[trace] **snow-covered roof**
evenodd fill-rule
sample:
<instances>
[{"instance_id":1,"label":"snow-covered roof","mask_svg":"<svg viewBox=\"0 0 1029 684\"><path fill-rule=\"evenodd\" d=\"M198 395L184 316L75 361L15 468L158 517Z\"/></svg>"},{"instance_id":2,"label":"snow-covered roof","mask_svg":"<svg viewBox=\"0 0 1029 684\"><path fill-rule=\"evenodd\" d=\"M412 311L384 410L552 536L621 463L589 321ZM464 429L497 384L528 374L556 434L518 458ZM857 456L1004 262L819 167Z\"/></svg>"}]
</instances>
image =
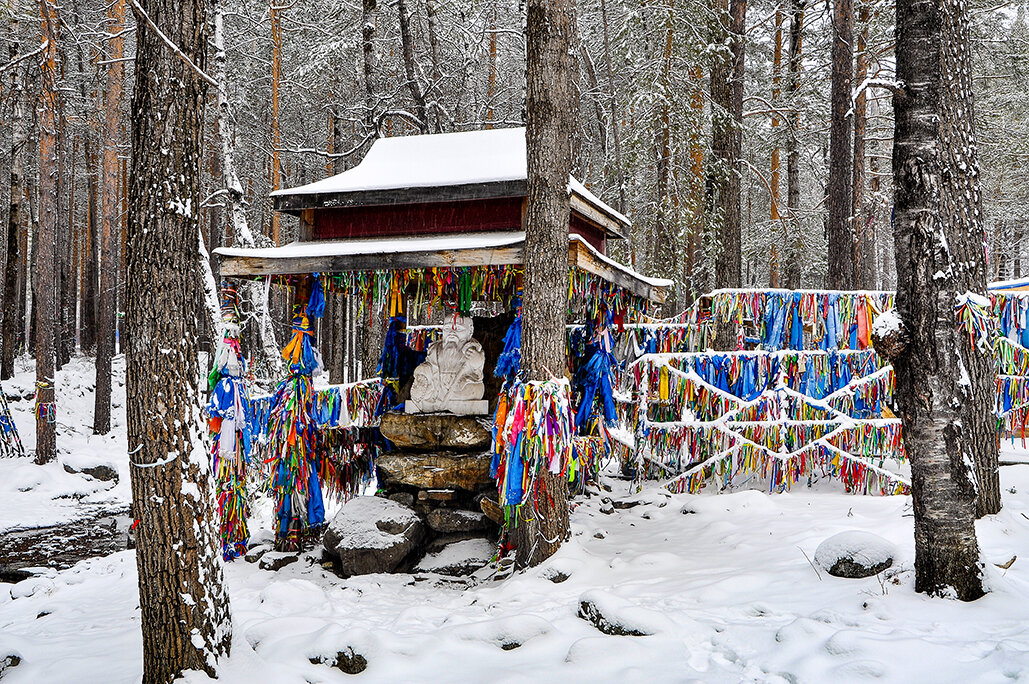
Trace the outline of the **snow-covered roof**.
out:
<instances>
[{"instance_id":1,"label":"snow-covered roof","mask_svg":"<svg viewBox=\"0 0 1029 684\"><path fill-rule=\"evenodd\" d=\"M992 283L988 286L988 291L1029 291L1029 278L1021 278L1017 279L1003 281L999 281Z\"/></svg>"},{"instance_id":2,"label":"snow-covered roof","mask_svg":"<svg viewBox=\"0 0 1029 684\"><path fill-rule=\"evenodd\" d=\"M261 276L321 272L338 272L360 270L512 264L523 263L524 231L465 233L429 236L359 239L336 241L325 240L297 242L277 247L255 248L219 247L212 251L221 259L221 273L226 276ZM664 301L664 291L674 284L672 280L648 277L602 254L579 235L570 234L570 246L574 249L578 266L640 295L658 301Z\"/></svg>"},{"instance_id":3,"label":"snow-covered roof","mask_svg":"<svg viewBox=\"0 0 1029 684\"><path fill-rule=\"evenodd\" d=\"M390 137L375 140L365 157L357 166L337 175L298 187L271 192L272 198L302 195L363 193L415 188L430 188L527 181L525 127L437 134ZM627 218L599 199L577 180L569 176L569 192L626 227L631 225Z\"/></svg>"}]
</instances>

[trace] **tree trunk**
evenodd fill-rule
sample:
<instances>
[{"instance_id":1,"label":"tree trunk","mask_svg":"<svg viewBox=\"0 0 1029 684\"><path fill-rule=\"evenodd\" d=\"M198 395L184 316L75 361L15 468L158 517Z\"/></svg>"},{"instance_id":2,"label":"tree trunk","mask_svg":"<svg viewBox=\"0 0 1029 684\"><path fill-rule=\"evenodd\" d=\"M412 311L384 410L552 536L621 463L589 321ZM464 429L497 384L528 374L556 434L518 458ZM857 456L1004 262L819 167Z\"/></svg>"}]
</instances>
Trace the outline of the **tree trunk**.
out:
<instances>
[{"instance_id":1,"label":"tree trunk","mask_svg":"<svg viewBox=\"0 0 1029 684\"><path fill-rule=\"evenodd\" d=\"M377 12L377 0L362 0L362 34L363 76L365 91L365 121L367 133L373 133L375 126L378 86L377 77L377 57L374 43Z\"/></svg>"},{"instance_id":2,"label":"tree trunk","mask_svg":"<svg viewBox=\"0 0 1029 684\"><path fill-rule=\"evenodd\" d=\"M528 195L525 214L526 248L522 326L523 333L522 370L526 380L545 380L553 374L561 377L565 368L565 331L569 280L568 251L570 208L567 187L571 170L571 138L574 125L574 61L571 55L575 40L575 8L573 0L527 0L527 50L526 133L528 176ZM522 567L536 565L555 553L568 533L567 481L543 470L536 510L515 529L516 565Z\"/></svg>"},{"instance_id":3,"label":"tree trunk","mask_svg":"<svg viewBox=\"0 0 1029 684\"><path fill-rule=\"evenodd\" d=\"M802 65L802 44L805 0L791 0L790 11L790 29L787 66L788 70L787 88L789 95L789 134L785 142L787 159L787 202L790 229L793 235L791 243L785 251L785 265L783 272L786 288L798 290L801 286L801 262L803 249L802 234L799 218L799 213L801 194L800 173L799 133L800 125L799 78Z\"/></svg>"},{"instance_id":4,"label":"tree trunk","mask_svg":"<svg viewBox=\"0 0 1029 684\"><path fill-rule=\"evenodd\" d=\"M714 175L715 206L719 245L714 266L715 289L741 287L741 177L739 172L742 140L742 102L744 66L744 27L746 0L719 0L715 36L712 43L719 47L712 66L711 83L713 115L712 134L712 158L711 171ZM731 44L727 52L722 46L727 43Z\"/></svg>"},{"instance_id":5,"label":"tree trunk","mask_svg":"<svg viewBox=\"0 0 1029 684\"><path fill-rule=\"evenodd\" d=\"M957 256L947 250L941 198L943 157L941 153L942 25L943 15L938 3L930 0L898 0L896 4L896 31L897 79L907 85L894 101L896 125L893 164L896 191L894 228L898 284L897 307L901 322L898 345L890 349L877 334L874 344L892 361L896 374L895 398L903 425L905 445L911 463L915 532L915 591L970 601L983 595L979 550L974 528L975 490L970 469L975 449L961 423L968 394L961 387L960 334L954 311L957 280L952 276Z\"/></svg>"},{"instance_id":6,"label":"tree trunk","mask_svg":"<svg viewBox=\"0 0 1029 684\"><path fill-rule=\"evenodd\" d=\"M868 290L875 289L870 263L870 237L868 233L870 222L866 211L865 186L865 169L867 114L867 91L863 89L853 101L854 119L851 222L854 240L853 281L855 287ZM858 14L859 30L857 37L855 84L859 87L866 80L868 73L869 57L867 53L870 13L868 0L858 0L859 4Z\"/></svg>"},{"instance_id":7,"label":"tree trunk","mask_svg":"<svg viewBox=\"0 0 1029 684\"><path fill-rule=\"evenodd\" d=\"M132 165L129 181L128 271L126 321L130 334L126 376L128 437L137 545L143 649L143 682L164 684L191 668L214 676L217 659L228 654L231 641L229 608L213 526L215 511L207 453L202 440L198 385L199 230L200 174L206 84L186 62L171 52L160 36L139 20L135 66L137 76L132 98ZM208 5L202 0L143 0L143 8L164 34L202 70L206 64Z\"/></svg>"},{"instance_id":8,"label":"tree trunk","mask_svg":"<svg viewBox=\"0 0 1029 684\"><path fill-rule=\"evenodd\" d=\"M827 285L830 289L849 290L855 288L853 260L854 249L850 221L852 198L850 187L852 173L851 98L853 70L853 0L833 0L832 35L831 94L829 176L827 192L828 214L828 264Z\"/></svg>"},{"instance_id":9,"label":"tree trunk","mask_svg":"<svg viewBox=\"0 0 1029 684\"><path fill-rule=\"evenodd\" d=\"M780 154L779 135L780 117L778 111L773 111L771 117L771 135L772 149L770 163L770 211L773 231L770 242L769 288L780 288L780 252L779 243L780 237L784 245L789 235L782 228L779 206L780 198ZM783 16L781 2L775 8L775 20L772 69L773 77L771 102L773 110L777 110L781 105L781 75L783 32Z\"/></svg>"},{"instance_id":10,"label":"tree trunk","mask_svg":"<svg viewBox=\"0 0 1029 684\"><path fill-rule=\"evenodd\" d=\"M741 231L741 184L740 165L742 141L742 107L746 0L719 0L716 12L716 23L712 44L718 46L711 73L712 111L712 163L710 169L718 244L714 261L714 289L739 288L742 284ZM715 318L714 349L733 349L736 345L736 328L731 322ZM723 46L727 43L731 46L726 50Z\"/></svg>"},{"instance_id":11,"label":"tree trunk","mask_svg":"<svg viewBox=\"0 0 1029 684\"><path fill-rule=\"evenodd\" d=\"M940 122L943 145L943 183L941 195L943 225L951 257L955 294L960 297L969 293L985 298L987 294L987 280L984 253L986 236L982 220L980 177L975 126L968 0L945 0L942 4L942 97ZM996 399L995 368L990 340L982 346L971 343L967 335L959 335L960 355L971 384L957 386L962 393L960 420L964 446L973 456L977 489L976 517L997 513L1001 507L996 421L993 411Z\"/></svg>"},{"instance_id":12,"label":"tree trunk","mask_svg":"<svg viewBox=\"0 0 1029 684\"><path fill-rule=\"evenodd\" d=\"M0 380L10 379L14 372L14 363L18 334L18 314L20 310L19 293L19 267L23 258L19 249L23 224L24 178L26 161L29 150L28 140L27 101L22 79L22 67L16 66L10 69L11 132L10 200L6 234L6 257L3 284L3 326L0 344ZM19 25L17 12L12 12L9 25L11 38L9 49L12 62L19 54Z\"/></svg>"},{"instance_id":13,"label":"tree trunk","mask_svg":"<svg viewBox=\"0 0 1029 684\"><path fill-rule=\"evenodd\" d=\"M608 84L608 94L611 122L610 126L614 151L614 165L613 169L614 179L618 188L618 211L624 213L626 209L626 192L622 159L620 132L620 122L618 113L609 35L609 24L606 0L600 0L600 4L602 19L605 67ZM608 168L612 168L609 163Z\"/></svg>"},{"instance_id":14,"label":"tree trunk","mask_svg":"<svg viewBox=\"0 0 1029 684\"><path fill-rule=\"evenodd\" d=\"M281 140L279 116L279 96L281 72L281 57L282 47L281 24L281 13L284 9L277 4L277 0L270 0L270 15L272 46L271 77L271 139L272 147L271 170L271 188L273 192L281 189ZM272 233L272 240L274 245L279 245L281 240L280 213L273 210L271 215Z\"/></svg>"},{"instance_id":15,"label":"tree trunk","mask_svg":"<svg viewBox=\"0 0 1029 684\"><path fill-rule=\"evenodd\" d=\"M663 54L658 91L657 119L655 123L656 180L654 217L654 228L651 241L650 260L654 273L660 277L675 278L675 271L678 240L668 215L670 202L668 195L671 168L671 117L670 82L672 61L674 4L669 3L665 9L665 24ZM676 311L677 292L672 288L666 307L665 315L670 315Z\"/></svg>"},{"instance_id":16,"label":"tree trunk","mask_svg":"<svg viewBox=\"0 0 1029 684\"><path fill-rule=\"evenodd\" d=\"M39 177L39 224L36 239L35 342L36 370L36 463L44 464L56 458L56 413L54 385L55 379L56 344L55 323L57 316L55 253L57 222L58 125L59 109L59 73L57 43L58 19L56 10L49 0L39 0L42 38L46 46L40 54L41 88L42 105L40 110L39 137L40 170Z\"/></svg>"},{"instance_id":17,"label":"tree trunk","mask_svg":"<svg viewBox=\"0 0 1029 684\"><path fill-rule=\"evenodd\" d=\"M111 365L115 343L117 271L119 200L118 178L119 174L118 145L121 128L121 108L122 92L124 39L120 36L108 40L109 62L107 72L102 180L103 191L99 240L101 256L97 340L95 396L93 432L100 435L107 434L111 427ZM108 10L108 32L117 35L124 25L125 0L114 0Z\"/></svg>"},{"instance_id":18,"label":"tree trunk","mask_svg":"<svg viewBox=\"0 0 1029 684\"><path fill-rule=\"evenodd\" d=\"M402 46L403 57L407 86L415 104L415 113L420 122L419 129L422 134L429 132L426 100L417 79L413 40L411 33L410 18L406 0L397 0Z\"/></svg>"}]
</instances>

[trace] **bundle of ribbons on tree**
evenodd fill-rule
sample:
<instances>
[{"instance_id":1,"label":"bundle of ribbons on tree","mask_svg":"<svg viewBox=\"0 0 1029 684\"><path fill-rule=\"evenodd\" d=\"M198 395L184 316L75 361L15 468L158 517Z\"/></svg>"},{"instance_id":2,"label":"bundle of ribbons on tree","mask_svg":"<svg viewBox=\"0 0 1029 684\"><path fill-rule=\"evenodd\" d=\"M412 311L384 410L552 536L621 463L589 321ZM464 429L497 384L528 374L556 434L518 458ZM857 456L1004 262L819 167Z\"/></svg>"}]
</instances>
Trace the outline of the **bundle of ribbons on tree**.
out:
<instances>
[{"instance_id":1,"label":"bundle of ribbons on tree","mask_svg":"<svg viewBox=\"0 0 1029 684\"><path fill-rule=\"evenodd\" d=\"M566 379L552 379L539 382L515 382L507 385L499 398L494 420L491 473L498 483L499 502L505 511L505 526L517 525L517 515L520 507L527 503L536 511L539 492L540 474L545 471L570 479L583 464L573 464L575 435L569 385Z\"/></svg>"},{"instance_id":2,"label":"bundle of ribbons on tree","mask_svg":"<svg viewBox=\"0 0 1029 684\"><path fill-rule=\"evenodd\" d=\"M223 559L227 561L246 553L249 536L247 525L249 510L246 488L246 481L252 441L249 390L250 379L240 345L236 291L223 283L221 305L223 335L215 352L212 369L208 377L210 399L206 409L211 440L212 465L217 485L217 498Z\"/></svg>"},{"instance_id":3,"label":"bundle of ribbons on tree","mask_svg":"<svg viewBox=\"0 0 1029 684\"><path fill-rule=\"evenodd\" d=\"M4 458L13 457L20 457L25 455L25 451L3 390L0 387L0 457Z\"/></svg>"}]
</instances>

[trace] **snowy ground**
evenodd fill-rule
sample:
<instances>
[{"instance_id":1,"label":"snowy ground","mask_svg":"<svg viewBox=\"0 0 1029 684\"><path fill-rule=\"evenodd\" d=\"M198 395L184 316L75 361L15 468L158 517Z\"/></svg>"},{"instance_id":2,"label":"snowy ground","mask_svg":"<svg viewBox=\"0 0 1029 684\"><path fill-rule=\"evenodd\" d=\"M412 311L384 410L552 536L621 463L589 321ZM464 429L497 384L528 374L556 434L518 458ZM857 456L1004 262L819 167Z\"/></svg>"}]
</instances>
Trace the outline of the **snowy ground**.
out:
<instances>
[{"instance_id":1,"label":"snowy ground","mask_svg":"<svg viewBox=\"0 0 1029 684\"><path fill-rule=\"evenodd\" d=\"M844 682L874 680L904 682L980 682L1029 681L1029 549L1029 464L1003 467L1004 511L977 524L991 594L971 605L914 594L911 504L908 497L863 497L797 488L793 493L771 496L753 490L724 495L671 495L653 486L629 496L625 483L609 480L613 499L639 501L639 505L604 515L599 496L585 500L572 514L573 539L543 566L505 580L467 584L430 575L379 575L340 580L310 557L274 573L237 560L227 566L235 635L232 657L223 664L221 682L242 684L364 681L471 682ZM125 551L0 588L0 657L17 652L23 663L1 675L4 682L134 682L141 676L141 648L134 553ZM61 437L62 458L117 460L124 478L116 487L65 473L61 465L39 468L24 461L0 460L0 529L72 519L82 507L124 505L128 499L123 436L108 440L87 436L92 403L90 365L77 360L58 382L60 396L77 398L61 418L73 432ZM876 532L900 548L896 565L882 576L853 581L829 577L808 563L820 541L845 529ZM653 636L606 636L576 614L584 594ZM349 646L368 660L367 670L356 678L309 659L333 655ZM31 447L31 401L13 404L24 436ZM1029 452L1006 445L1002 458L1025 460ZM26 373L5 390L31 386ZM1018 556L1007 570L996 567ZM208 681L195 673L190 682Z\"/></svg>"}]
</instances>

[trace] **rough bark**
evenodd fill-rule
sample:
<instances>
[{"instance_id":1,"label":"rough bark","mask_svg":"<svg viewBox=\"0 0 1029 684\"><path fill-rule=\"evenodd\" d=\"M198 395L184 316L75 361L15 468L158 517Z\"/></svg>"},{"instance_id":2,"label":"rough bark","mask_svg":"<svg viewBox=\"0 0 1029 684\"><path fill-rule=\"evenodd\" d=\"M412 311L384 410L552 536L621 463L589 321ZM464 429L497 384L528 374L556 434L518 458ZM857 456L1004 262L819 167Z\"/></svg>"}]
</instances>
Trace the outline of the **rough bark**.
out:
<instances>
[{"instance_id":1,"label":"rough bark","mask_svg":"<svg viewBox=\"0 0 1029 684\"><path fill-rule=\"evenodd\" d=\"M894 237L897 254L898 312L902 322L903 349L888 349L876 339L877 347L888 353L896 373L895 396L904 431L905 445L911 463L915 534L915 591L973 601L983 595L979 550L974 528L975 492L970 465L975 450L961 424L966 392L960 388L961 368L959 332L954 313L956 280L953 276L954 255L947 250L941 200L943 155L941 151L942 13L938 3L928 0L898 0L896 7L897 78L906 85L903 93L894 97L896 127L893 160L895 191Z\"/></svg>"},{"instance_id":2,"label":"rough bark","mask_svg":"<svg viewBox=\"0 0 1029 684\"><path fill-rule=\"evenodd\" d=\"M421 133L428 133L429 131L426 101L420 85L417 78L413 39L411 34L410 15L406 0L397 0L405 74L409 91L415 104L415 114L420 123L419 128Z\"/></svg>"},{"instance_id":3,"label":"rough bark","mask_svg":"<svg viewBox=\"0 0 1029 684\"><path fill-rule=\"evenodd\" d=\"M712 43L718 48L713 61L711 77L712 115L712 163L709 167L709 185L713 201L714 221L716 226L717 246L714 262L714 289L739 288L742 284L741 229L741 184L742 110L746 0L719 0L715 10L716 18ZM715 349L733 349L736 345L736 332L734 324L716 317L713 345Z\"/></svg>"},{"instance_id":4,"label":"rough bark","mask_svg":"<svg viewBox=\"0 0 1029 684\"><path fill-rule=\"evenodd\" d=\"M6 229L6 257L3 281L3 325L0 343L0 380L6 380L13 376L18 333L19 293L19 268L22 258L20 248L20 235L24 221L23 215L25 166L29 150L28 139L27 102L21 67L15 67L10 70L10 87L8 95L11 103L11 134L10 201ZM11 39L9 47L11 61L17 57L20 48L18 38L20 29L17 12L12 12L9 24Z\"/></svg>"},{"instance_id":5,"label":"rough bark","mask_svg":"<svg viewBox=\"0 0 1029 684\"><path fill-rule=\"evenodd\" d=\"M620 120L618 115L617 100L614 81L609 33L609 23L606 0L600 0L603 36L605 68L607 79L607 91L610 112L612 140L614 152L614 165L613 169L614 179L618 189L618 211L624 213L626 209L626 192L622 157L620 133Z\"/></svg>"},{"instance_id":6,"label":"rough bark","mask_svg":"<svg viewBox=\"0 0 1029 684\"><path fill-rule=\"evenodd\" d=\"M960 296L968 292L985 297L987 293L986 256L976 132L975 127L968 0L946 0L941 3L943 13L941 132L943 144L943 185L941 195L943 223L950 252L955 293ZM973 456L977 489L976 517L999 512L1001 507L996 422L993 412L996 398L995 369L989 342L984 345L973 345L964 334L959 336L960 354L968 374L970 385L958 387L964 392L960 421L966 445Z\"/></svg>"},{"instance_id":7,"label":"rough bark","mask_svg":"<svg viewBox=\"0 0 1029 684\"><path fill-rule=\"evenodd\" d=\"M854 269L853 282L858 288L871 290L875 288L874 275L874 242L871 234L872 212L865 196L866 175L865 171L866 139L868 112L867 90L862 90L853 101L854 118L852 196L851 212L854 241ZM869 62L868 46L870 11L870 1L858 0L857 22L858 28L856 51L856 66L854 82L858 88L868 76Z\"/></svg>"},{"instance_id":8,"label":"rough bark","mask_svg":"<svg viewBox=\"0 0 1029 684\"><path fill-rule=\"evenodd\" d=\"M790 113L788 117L789 133L785 142L787 161L787 201L789 225L793 238L785 252L785 265L783 269L784 284L787 288L796 289L801 287L801 257L803 249L802 234L798 215L801 195L800 170L799 130L801 125L799 103L800 73L802 66L802 44L805 0L791 0L790 9L790 28L787 64L787 89L789 96Z\"/></svg>"},{"instance_id":9,"label":"rough bark","mask_svg":"<svg viewBox=\"0 0 1029 684\"><path fill-rule=\"evenodd\" d=\"M742 139L742 110L746 0L719 0L716 12L717 18L713 43L718 47L712 66L711 85L713 117L712 132L712 163L709 168L712 175L718 240L718 247L714 265L714 279L715 289L741 287L741 185L740 166Z\"/></svg>"},{"instance_id":10,"label":"rough bark","mask_svg":"<svg viewBox=\"0 0 1029 684\"><path fill-rule=\"evenodd\" d=\"M130 332L126 378L128 437L137 547L145 683L167 683L190 668L214 675L218 658L228 654L231 638L229 607L213 525L215 512L208 459L201 435L198 378L200 277L198 272L201 147L206 86L193 69L171 51L160 36L139 21L135 64L137 77L132 97L132 164L129 179L126 325ZM142 6L160 30L201 69L205 68L209 8L203 0L143 0Z\"/></svg>"},{"instance_id":11,"label":"rough bark","mask_svg":"<svg viewBox=\"0 0 1029 684\"><path fill-rule=\"evenodd\" d=\"M281 75L281 59L282 49L281 18L282 6L277 5L276 0L270 0L270 15L272 46L271 77L271 142L272 146L271 169L271 190L275 191L281 189L281 141L279 109L279 95ZM272 239L274 245L279 245L281 240L280 212L273 211L271 215Z\"/></svg>"},{"instance_id":12,"label":"rough bark","mask_svg":"<svg viewBox=\"0 0 1029 684\"><path fill-rule=\"evenodd\" d=\"M668 193L671 170L671 118L670 83L674 29L673 19L674 5L669 4L665 10L665 23L663 55L659 84L660 97L655 124L656 180L655 194L654 227L652 235L650 262L656 275L668 278L675 278L676 255L678 242L674 226L669 218L671 200ZM673 289L666 304L666 313L670 315L676 312L676 293Z\"/></svg>"},{"instance_id":13,"label":"rough bark","mask_svg":"<svg viewBox=\"0 0 1029 684\"><path fill-rule=\"evenodd\" d=\"M365 94L365 121L366 129L370 132L374 130L377 106L378 82L377 78L378 62L374 43L375 35L375 25L377 14L377 0L362 0L362 63Z\"/></svg>"},{"instance_id":14,"label":"rough bark","mask_svg":"<svg viewBox=\"0 0 1029 684\"><path fill-rule=\"evenodd\" d=\"M575 40L575 6L573 0L529 0L527 4L527 54L526 131L528 178L528 195L525 214L526 249L522 322L523 337L522 362L523 375L529 380L544 380L552 374L561 376L565 367L565 331L569 274L567 258L570 210L567 186L572 164L570 143L574 124L574 61L571 55ZM516 566L523 567L538 564L556 552L568 532L567 482L544 471L535 511L524 510L524 518L515 530Z\"/></svg>"},{"instance_id":15,"label":"rough bark","mask_svg":"<svg viewBox=\"0 0 1029 684\"><path fill-rule=\"evenodd\" d=\"M123 66L124 38L118 35L108 41L108 66L106 78L106 94L103 157L102 164L102 202L99 237L100 245L100 282L98 303L96 370L93 434L107 434L111 427L111 366L115 344L118 237L117 233L120 212L118 179L119 173L118 146L122 124L121 119ZM125 0L114 0L108 10L107 32L116 36L124 26Z\"/></svg>"},{"instance_id":16,"label":"rough bark","mask_svg":"<svg viewBox=\"0 0 1029 684\"><path fill-rule=\"evenodd\" d=\"M35 259L35 310L36 402L37 406L36 435L37 442L35 460L41 465L56 458L56 430L54 396L56 345L55 320L57 316L55 249L57 238L57 185L58 163L59 74L57 40L58 19L55 7L50 0L39 0L42 38L46 45L40 54L41 90L41 102L39 126L39 220L36 239Z\"/></svg>"},{"instance_id":17,"label":"rough bark","mask_svg":"<svg viewBox=\"0 0 1029 684\"><path fill-rule=\"evenodd\" d=\"M852 198L850 187L852 172L851 97L853 74L853 0L833 0L831 67L829 173L827 192L828 216L828 263L827 286L831 289L847 290L854 289L853 242L850 221Z\"/></svg>"},{"instance_id":18,"label":"rough bark","mask_svg":"<svg viewBox=\"0 0 1029 684\"><path fill-rule=\"evenodd\" d=\"M786 225L781 222L779 205L780 201L780 149L779 138L780 116L777 111L773 111L771 117L771 135L772 149L770 161L770 179L769 183L770 205L770 217L773 224L772 229L779 232L779 235L773 235L770 242L769 286L777 289L780 285L780 238L784 245L789 235L782 227ZM772 68L773 78L771 103L773 110L781 106L781 78L783 31L783 15L781 3L776 5Z\"/></svg>"}]
</instances>

